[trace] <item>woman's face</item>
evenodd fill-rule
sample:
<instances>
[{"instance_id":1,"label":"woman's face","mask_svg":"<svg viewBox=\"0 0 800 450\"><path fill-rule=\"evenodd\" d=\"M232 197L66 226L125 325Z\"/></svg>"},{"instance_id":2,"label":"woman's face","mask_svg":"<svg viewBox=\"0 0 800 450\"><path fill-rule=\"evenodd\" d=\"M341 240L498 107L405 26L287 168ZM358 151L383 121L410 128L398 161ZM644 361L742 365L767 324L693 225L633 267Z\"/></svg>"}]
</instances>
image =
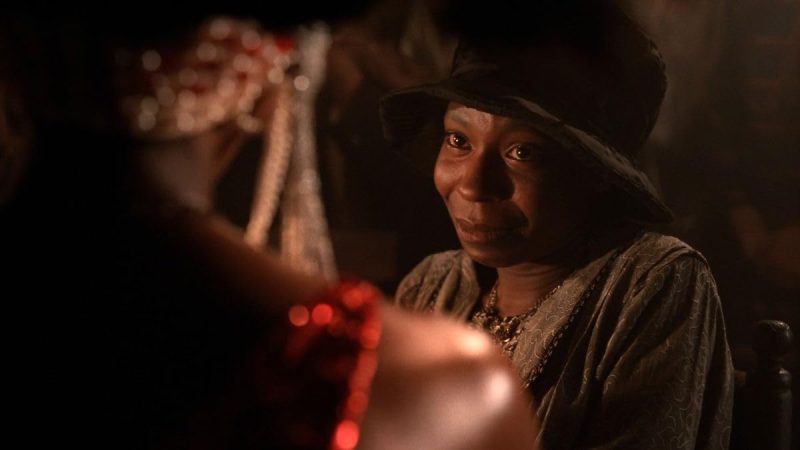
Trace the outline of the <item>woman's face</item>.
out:
<instances>
[{"instance_id":1,"label":"woman's face","mask_svg":"<svg viewBox=\"0 0 800 450\"><path fill-rule=\"evenodd\" d=\"M451 102L444 116L444 135L434 173L435 186L445 202L463 247L470 257L483 264L494 267L507 267L522 263L554 258L573 240L579 238L600 191L599 184L563 149L524 121L494 115Z\"/></svg>"}]
</instances>

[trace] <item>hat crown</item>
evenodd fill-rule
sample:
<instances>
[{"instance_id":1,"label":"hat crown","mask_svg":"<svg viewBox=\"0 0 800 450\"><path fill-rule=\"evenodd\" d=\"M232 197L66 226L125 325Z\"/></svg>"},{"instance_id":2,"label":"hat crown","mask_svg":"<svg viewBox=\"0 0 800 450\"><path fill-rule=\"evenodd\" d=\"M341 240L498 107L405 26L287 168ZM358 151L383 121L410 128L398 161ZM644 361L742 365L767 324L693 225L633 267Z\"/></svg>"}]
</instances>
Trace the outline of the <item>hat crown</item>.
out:
<instances>
[{"instance_id":1,"label":"hat crown","mask_svg":"<svg viewBox=\"0 0 800 450\"><path fill-rule=\"evenodd\" d=\"M617 18L599 27L578 32L561 29L516 36L512 34L490 38L478 37L462 37L455 51L450 77L454 79L480 81L496 96L498 92L535 103L563 121L595 136L629 158L633 158L645 143L655 123L666 88L664 65L654 44L627 17Z\"/></svg>"}]
</instances>

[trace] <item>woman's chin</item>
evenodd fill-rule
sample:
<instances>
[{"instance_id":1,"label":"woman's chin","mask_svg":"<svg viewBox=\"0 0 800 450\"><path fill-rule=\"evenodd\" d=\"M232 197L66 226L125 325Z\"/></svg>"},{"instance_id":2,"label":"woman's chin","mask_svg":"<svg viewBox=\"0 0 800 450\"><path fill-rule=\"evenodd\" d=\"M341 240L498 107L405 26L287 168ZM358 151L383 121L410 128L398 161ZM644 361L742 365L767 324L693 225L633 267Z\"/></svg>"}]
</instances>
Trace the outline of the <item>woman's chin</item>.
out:
<instances>
[{"instance_id":1,"label":"woman's chin","mask_svg":"<svg viewBox=\"0 0 800 450\"><path fill-rule=\"evenodd\" d=\"M485 266L496 268L507 267L515 265L526 260L522 254L520 246L504 245L483 245L461 241L462 247L466 254L473 260Z\"/></svg>"}]
</instances>

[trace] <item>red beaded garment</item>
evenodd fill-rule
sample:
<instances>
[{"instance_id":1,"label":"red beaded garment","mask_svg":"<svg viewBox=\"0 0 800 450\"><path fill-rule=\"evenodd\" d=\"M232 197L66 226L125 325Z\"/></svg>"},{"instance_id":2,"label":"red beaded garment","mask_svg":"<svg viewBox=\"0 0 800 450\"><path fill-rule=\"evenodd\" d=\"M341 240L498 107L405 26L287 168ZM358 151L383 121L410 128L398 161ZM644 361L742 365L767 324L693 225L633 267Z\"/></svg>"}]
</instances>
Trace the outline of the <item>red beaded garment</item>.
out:
<instances>
[{"instance_id":1,"label":"red beaded garment","mask_svg":"<svg viewBox=\"0 0 800 450\"><path fill-rule=\"evenodd\" d=\"M356 281L342 281L313 302L294 305L269 325L247 356L237 362L219 367L226 373L233 374L226 385L220 389L208 387L194 393L190 399L202 398L211 399L189 413L189 418L166 430L167 440L159 439L156 448L207 449L244 449L347 450L355 448L359 441L361 420L368 404L370 387L377 364L376 349L380 340L379 291L368 283ZM170 410L168 403L161 402L159 416ZM184 373L191 378L204 377L202 373Z\"/></svg>"},{"instance_id":2,"label":"red beaded garment","mask_svg":"<svg viewBox=\"0 0 800 450\"><path fill-rule=\"evenodd\" d=\"M257 372L258 377L263 376L263 390L259 393L263 400L278 412L274 417L278 425L280 443L277 448L347 450L355 447L358 442L361 418L367 406L370 386L377 363L376 349L379 341L381 327L378 300L380 296L377 289L365 282L345 281L340 283L312 304L298 304L289 309L286 325L285 344L281 361L260 360L261 371Z\"/></svg>"}]
</instances>

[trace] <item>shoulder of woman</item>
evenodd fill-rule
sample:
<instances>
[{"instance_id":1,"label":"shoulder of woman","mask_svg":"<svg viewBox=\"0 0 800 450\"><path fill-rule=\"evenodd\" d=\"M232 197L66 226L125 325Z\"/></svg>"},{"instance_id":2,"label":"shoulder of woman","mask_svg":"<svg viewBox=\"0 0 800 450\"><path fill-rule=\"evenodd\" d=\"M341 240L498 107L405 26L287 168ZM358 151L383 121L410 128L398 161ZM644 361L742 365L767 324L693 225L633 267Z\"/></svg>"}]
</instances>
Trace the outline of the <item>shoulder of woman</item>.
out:
<instances>
[{"instance_id":1,"label":"shoulder of woman","mask_svg":"<svg viewBox=\"0 0 800 450\"><path fill-rule=\"evenodd\" d=\"M715 280L706 260L701 253L677 238L649 232L642 234L620 253L609 269L607 289L609 293L604 307L619 314L640 312L649 307L664 308L673 308L693 301L711 307L719 303Z\"/></svg>"},{"instance_id":2,"label":"shoulder of woman","mask_svg":"<svg viewBox=\"0 0 800 450\"><path fill-rule=\"evenodd\" d=\"M702 254L688 244L678 238L653 232L647 232L640 235L628 248L623 251L615 265L619 268L630 272L630 279L635 282L639 282L656 272L662 272L685 266L688 261L696 261L696 269L708 271L708 263Z\"/></svg>"},{"instance_id":3,"label":"shoulder of woman","mask_svg":"<svg viewBox=\"0 0 800 450\"><path fill-rule=\"evenodd\" d=\"M621 312L641 311L645 308L653 307L663 309L682 308L693 302L698 307L719 308L719 299L715 281L709 265L703 255L689 245L677 238L656 233L644 233L629 247L621 253L610 272L609 279L613 286L612 290L623 295L612 295L609 306L623 308Z\"/></svg>"},{"instance_id":4,"label":"shoulder of woman","mask_svg":"<svg viewBox=\"0 0 800 450\"><path fill-rule=\"evenodd\" d=\"M430 255L425 258L405 276L398 286L395 295L395 301L400 304L407 306L409 301L418 299L421 290L427 285L438 284L441 280L448 273L456 267L460 267L463 257L463 251L459 250L451 250Z\"/></svg>"},{"instance_id":5,"label":"shoulder of woman","mask_svg":"<svg viewBox=\"0 0 800 450\"><path fill-rule=\"evenodd\" d=\"M449 270L457 264L463 259L464 254L463 250L449 250L430 255L426 257L408 274L406 278L416 275L420 275L422 276L434 274L440 272L445 272Z\"/></svg>"},{"instance_id":6,"label":"shoulder of woman","mask_svg":"<svg viewBox=\"0 0 800 450\"><path fill-rule=\"evenodd\" d=\"M621 355L634 349L644 352L669 343L668 337L674 334L673 340L685 338L709 340L715 335L724 334L721 312L721 305L715 282L707 263L700 253L676 238L647 233L621 255L610 275L609 282L605 289L606 295L595 329L602 333L606 355ZM676 344L670 349L679 349Z\"/></svg>"}]
</instances>

